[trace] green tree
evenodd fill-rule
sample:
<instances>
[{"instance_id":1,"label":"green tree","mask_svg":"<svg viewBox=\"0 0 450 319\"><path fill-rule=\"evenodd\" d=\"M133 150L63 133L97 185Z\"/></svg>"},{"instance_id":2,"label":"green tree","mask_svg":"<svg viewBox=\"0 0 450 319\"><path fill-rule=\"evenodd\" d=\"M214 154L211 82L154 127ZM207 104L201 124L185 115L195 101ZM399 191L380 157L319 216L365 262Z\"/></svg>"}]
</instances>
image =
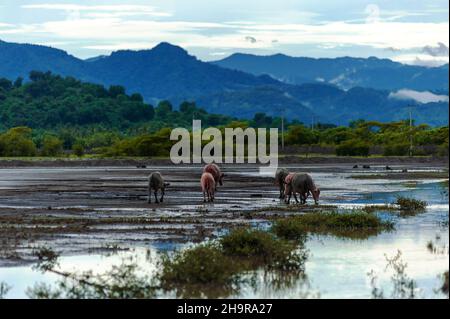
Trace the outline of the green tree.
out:
<instances>
[{"instance_id":1,"label":"green tree","mask_svg":"<svg viewBox=\"0 0 450 319\"><path fill-rule=\"evenodd\" d=\"M77 142L73 144L72 149L73 152L76 156L81 157L84 155L84 149L83 145L79 142Z\"/></svg>"},{"instance_id":2,"label":"green tree","mask_svg":"<svg viewBox=\"0 0 450 319\"><path fill-rule=\"evenodd\" d=\"M31 138L31 134L32 130L27 127L15 127L17 128L12 128L5 133L0 136L0 156L32 156L36 155L36 147L34 143Z\"/></svg>"},{"instance_id":3,"label":"green tree","mask_svg":"<svg viewBox=\"0 0 450 319\"><path fill-rule=\"evenodd\" d=\"M57 156L61 154L63 149L63 142L58 138L54 136L48 135L44 137L42 146L41 153L44 156Z\"/></svg>"}]
</instances>

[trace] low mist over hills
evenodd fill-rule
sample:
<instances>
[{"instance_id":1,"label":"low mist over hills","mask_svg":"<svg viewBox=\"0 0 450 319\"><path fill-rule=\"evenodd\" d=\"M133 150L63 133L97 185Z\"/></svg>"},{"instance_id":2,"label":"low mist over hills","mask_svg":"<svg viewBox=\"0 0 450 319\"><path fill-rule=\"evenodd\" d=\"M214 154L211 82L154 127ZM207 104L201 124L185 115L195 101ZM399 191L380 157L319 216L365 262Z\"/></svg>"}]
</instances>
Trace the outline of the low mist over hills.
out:
<instances>
[{"instance_id":1,"label":"low mist over hills","mask_svg":"<svg viewBox=\"0 0 450 319\"><path fill-rule=\"evenodd\" d=\"M405 118L412 106L414 118L419 122L440 125L448 123L448 65L438 68L428 68L403 65L389 60L372 58L366 59L347 58L323 59L292 58L282 55L264 57L236 54L224 60L211 63L202 62L180 47L166 43L162 43L150 50L132 51L127 50L114 52L110 55L81 60L60 50L43 46L0 42L0 76L12 80L21 77L27 79L30 71L47 71L89 82L105 85L123 85L129 94L140 93L146 102L154 104L163 99L168 99L176 105L185 100L196 101L198 105L211 112L251 119L256 112L264 112L271 116L283 114L290 119L297 119L306 123L316 121L339 124L346 124L351 120L363 118L368 120L391 121ZM433 91L423 95L415 94L415 90ZM409 89L408 93L396 94L399 89Z\"/></svg>"}]
</instances>

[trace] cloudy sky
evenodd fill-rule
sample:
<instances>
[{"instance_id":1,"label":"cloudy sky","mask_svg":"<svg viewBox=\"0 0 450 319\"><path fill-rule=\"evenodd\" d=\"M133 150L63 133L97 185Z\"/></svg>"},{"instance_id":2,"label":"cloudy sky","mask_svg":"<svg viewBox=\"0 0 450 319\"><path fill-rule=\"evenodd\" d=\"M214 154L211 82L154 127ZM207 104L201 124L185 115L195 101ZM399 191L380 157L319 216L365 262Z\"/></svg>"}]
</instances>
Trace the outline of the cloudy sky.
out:
<instances>
[{"instance_id":1,"label":"cloudy sky","mask_svg":"<svg viewBox=\"0 0 450 319\"><path fill-rule=\"evenodd\" d=\"M104 0L85 1L65 0L0 0L0 39L5 41L43 44L63 49L76 56L84 58L105 54L121 49L148 49L163 41L179 45L203 60L217 60L235 52L262 54L284 53L289 55L317 57L356 56L363 57L374 56L390 58L404 63L430 65L449 63L449 29L447 0L426 1L422 0L371 1L359 0L328 0L324 1L310 0L135 0L128 1Z\"/></svg>"}]
</instances>

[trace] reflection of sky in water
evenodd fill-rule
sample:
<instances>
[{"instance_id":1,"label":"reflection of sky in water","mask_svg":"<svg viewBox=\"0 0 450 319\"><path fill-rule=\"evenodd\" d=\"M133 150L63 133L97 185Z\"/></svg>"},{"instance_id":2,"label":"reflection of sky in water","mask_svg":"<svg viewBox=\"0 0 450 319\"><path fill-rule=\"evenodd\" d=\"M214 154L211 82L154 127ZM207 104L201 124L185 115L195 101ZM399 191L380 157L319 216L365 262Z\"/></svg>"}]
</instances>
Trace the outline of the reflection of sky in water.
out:
<instances>
[{"instance_id":1,"label":"reflection of sky in water","mask_svg":"<svg viewBox=\"0 0 450 319\"><path fill-rule=\"evenodd\" d=\"M382 214L383 218L389 218L395 220L396 228L394 232L384 233L366 240L344 240L329 236L314 236L306 244L311 253L306 265L306 271L312 294L319 292L321 298L370 298L371 287L367 273L374 269L378 277L378 282L388 297L391 290L390 280L391 270L385 271L386 263L385 254L390 257L394 256L399 248L402 253L402 258L408 265L406 271L409 276L417 281L418 287L421 288L420 296L431 298L436 297L433 291L440 286L441 282L437 277L449 268L448 250L449 242L448 226L442 226L443 222L448 221L448 188L439 183L429 181L405 186L405 181L356 180L345 178L344 174L315 173L316 182L327 190L324 197L324 202L338 204L344 207L352 207L365 204L378 204L391 203L399 195L425 200L430 204L426 212L415 216L401 217L387 213ZM0 268L0 282L4 281L14 287L7 297L25 297L26 288L37 282L53 282L57 277L51 274L42 274L31 270L30 266L8 268ZM81 270L94 269L97 273L109 269L111 265L120 263L121 257L129 255L130 251L107 257L96 255L61 257L61 269L70 270L74 269ZM279 291L275 291L266 285L264 277L258 272L257 281L259 285L257 290L245 286L238 295L232 297L264 298L301 297L303 290L301 283L292 288ZM446 254L432 254L425 247L430 240L434 241L438 248L446 247ZM155 255L157 250L171 250L173 246L161 245L152 245L151 254ZM136 249L138 258L145 259L145 250ZM155 270L154 265L146 268L150 272ZM332 190L343 187L344 191ZM441 238L436 241L436 235Z\"/></svg>"}]
</instances>

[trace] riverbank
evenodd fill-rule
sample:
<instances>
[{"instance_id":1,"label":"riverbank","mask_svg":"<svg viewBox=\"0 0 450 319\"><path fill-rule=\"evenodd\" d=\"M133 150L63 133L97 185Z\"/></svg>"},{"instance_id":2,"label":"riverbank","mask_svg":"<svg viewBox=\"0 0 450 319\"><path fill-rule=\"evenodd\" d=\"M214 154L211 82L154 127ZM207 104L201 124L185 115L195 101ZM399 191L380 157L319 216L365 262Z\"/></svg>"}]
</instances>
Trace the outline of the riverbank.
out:
<instances>
[{"instance_id":1,"label":"riverbank","mask_svg":"<svg viewBox=\"0 0 450 319\"><path fill-rule=\"evenodd\" d=\"M139 158L135 157L113 158L80 158L73 157L51 158L39 157L37 158L0 158L0 168L25 167L93 167L114 166L118 167L127 166L133 166L137 167L161 165L174 165L169 158ZM410 165L414 164L423 165L421 164L431 165L448 166L449 161L449 157L434 157L430 156L416 157L385 157L381 156L361 157L318 156L312 155L307 157L303 155L293 156L295 155L279 156L279 165L294 164L333 164L372 165L397 165L406 164Z\"/></svg>"}]
</instances>

